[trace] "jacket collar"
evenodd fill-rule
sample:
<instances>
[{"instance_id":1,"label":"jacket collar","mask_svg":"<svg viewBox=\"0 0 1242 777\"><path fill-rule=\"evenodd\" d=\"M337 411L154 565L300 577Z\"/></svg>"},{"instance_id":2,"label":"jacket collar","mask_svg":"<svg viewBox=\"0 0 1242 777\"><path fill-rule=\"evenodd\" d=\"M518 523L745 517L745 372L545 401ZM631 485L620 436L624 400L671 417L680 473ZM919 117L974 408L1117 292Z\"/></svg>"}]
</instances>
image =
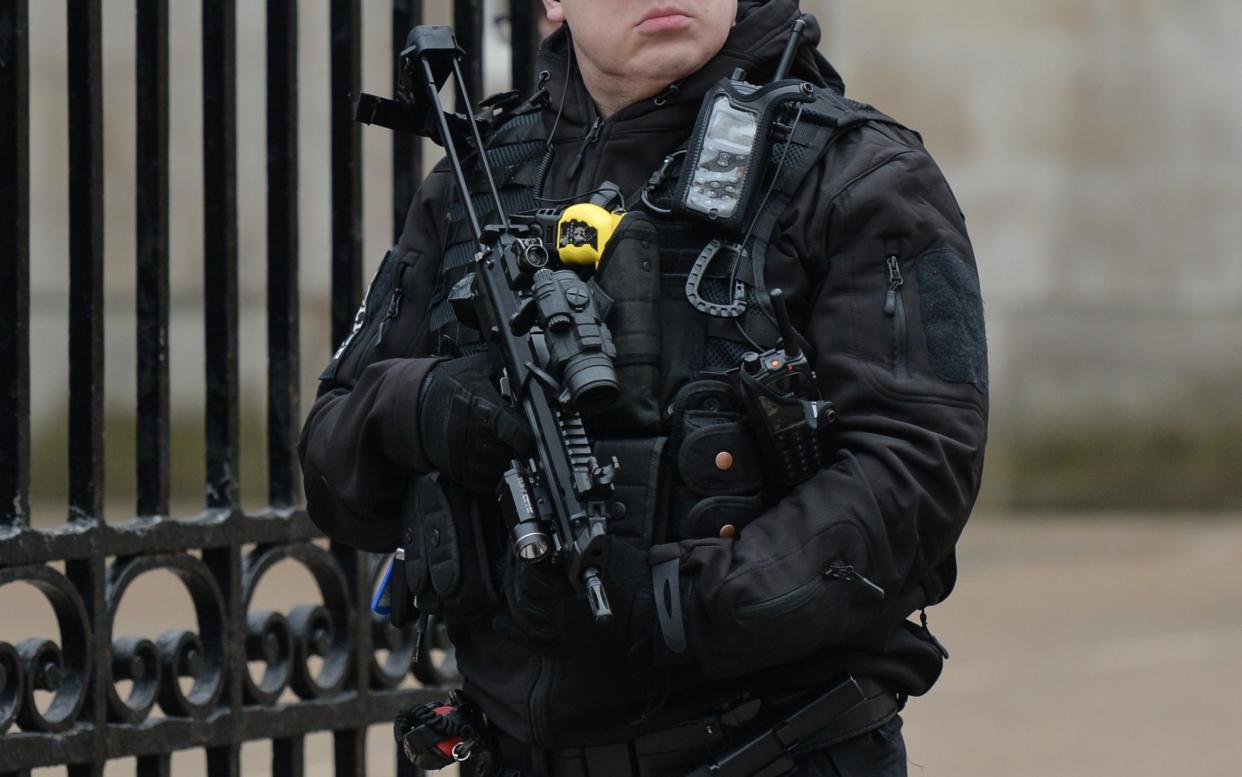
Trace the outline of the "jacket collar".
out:
<instances>
[{"instance_id":1,"label":"jacket collar","mask_svg":"<svg viewBox=\"0 0 1242 777\"><path fill-rule=\"evenodd\" d=\"M775 70L794 19L801 18L807 22L803 45L793 68L794 74L819 86L826 86L843 93L845 84L835 69L816 49L821 37L821 29L814 16L800 13L797 0L740 0L737 20L720 52L699 70L655 96L623 108L609 119L616 133L631 129L650 131L664 129L685 131L695 122L704 94L740 66L756 84L766 82ZM544 42L538 57L539 69L549 74L546 86L551 98L544 120L550 134L554 127L557 139L584 138L598 114L575 63L571 63L572 39L568 27L562 27Z\"/></svg>"}]
</instances>

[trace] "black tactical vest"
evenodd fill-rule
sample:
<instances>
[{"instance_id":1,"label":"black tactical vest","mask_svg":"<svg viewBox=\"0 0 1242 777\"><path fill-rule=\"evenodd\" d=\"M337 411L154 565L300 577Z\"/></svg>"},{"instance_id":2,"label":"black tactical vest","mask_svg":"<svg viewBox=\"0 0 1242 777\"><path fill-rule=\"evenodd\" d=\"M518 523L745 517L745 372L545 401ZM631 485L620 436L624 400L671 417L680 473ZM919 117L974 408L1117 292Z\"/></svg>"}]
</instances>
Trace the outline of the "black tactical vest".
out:
<instances>
[{"instance_id":1,"label":"black tactical vest","mask_svg":"<svg viewBox=\"0 0 1242 777\"><path fill-rule=\"evenodd\" d=\"M621 399L605 413L584 419L603 461L616 455L621 464L615 495L622 505L609 531L645 547L658 542L712 536L731 536L780 495L764 493L761 456L733 390L733 375L745 352L773 347L780 338L764 281L764 259L779 217L808 173L842 131L869 121L893 122L881 113L826 89L818 89L815 100L806 104L790 138L774 149L768 164L776 176L742 251L722 249L709 258L717 237L708 223L670 214L646 214L637 203L608 246L592 285L609 310L606 318L616 342ZM538 105L530 102L495 120L484 142L503 206L510 214L536 210L547 145ZM455 197L446 214L446 242L428 320L435 354L462 356L485 349L478 332L457 320L447 300L450 289L467 274L478 246L459 198ZM466 159L473 203L482 224L495 219L486 179L476 162ZM740 300L746 307L739 316L719 316L720 310ZM687 294L687 279L694 275L699 305L692 305Z\"/></svg>"}]
</instances>

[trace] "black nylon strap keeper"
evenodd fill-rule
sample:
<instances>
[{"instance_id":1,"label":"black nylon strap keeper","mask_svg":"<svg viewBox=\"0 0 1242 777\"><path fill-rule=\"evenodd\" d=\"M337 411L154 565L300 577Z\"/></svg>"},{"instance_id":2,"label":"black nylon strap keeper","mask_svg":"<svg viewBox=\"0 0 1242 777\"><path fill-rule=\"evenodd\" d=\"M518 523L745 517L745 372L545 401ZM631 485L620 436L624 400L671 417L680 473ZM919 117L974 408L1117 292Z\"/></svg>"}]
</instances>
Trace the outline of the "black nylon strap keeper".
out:
<instances>
[{"instance_id":1,"label":"black nylon strap keeper","mask_svg":"<svg viewBox=\"0 0 1242 777\"><path fill-rule=\"evenodd\" d=\"M422 128L418 122L417 117L408 104L363 93L355 105L355 120L362 123L384 127L396 131L414 134L418 134Z\"/></svg>"},{"instance_id":2,"label":"black nylon strap keeper","mask_svg":"<svg viewBox=\"0 0 1242 777\"><path fill-rule=\"evenodd\" d=\"M583 752L583 759L588 777L630 777L636 773L627 744L623 743L615 745L586 748Z\"/></svg>"},{"instance_id":3,"label":"black nylon strap keeper","mask_svg":"<svg viewBox=\"0 0 1242 777\"><path fill-rule=\"evenodd\" d=\"M414 728L403 737L403 744L408 751L412 751L420 756L431 753L440 742L447 738L445 734L434 730L430 727L425 725Z\"/></svg>"},{"instance_id":4,"label":"black nylon strap keeper","mask_svg":"<svg viewBox=\"0 0 1242 777\"><path fill-rule=\"evenodd\" d=\"M687 644L682 607L680 585L680 558L673 558L653 566L652 571L657 617L664 644L668 651L679 656L685 653Z\"/></svg>"},{"instance_id":5,"label":"black nylon strap keeper","mask_svg":"<svg viewBox=\"0 0 1242 777\"><path fill-rule=\"evenodd\" d=\"M839 717L867 699L866 693L854 678L848 677L845 681L814 699L774 727L729 753L691 772L689 777L749 777L786 774L794 767L788 755L794 746L830 724Z\"/></svg>"},{"instance_id":6,"label":"black nylon strap keeper","mask_svg":"<svg viewBox=\"0 0 1242 777\"><path fill-rule=\"evenodd\" d=\"M395 723L395 735L406 757L421 768L433 770L443 768L452 763L453 759L446 756L435 748L439 743L452 736L440 720L440 716L435 711L435 705L425 704L412 707L398 714Z\"/></svg>"},{"instance_id":7,"label":"black nylon strap keeper","mask_svg":"<svg viewBox=\"0 0 1242 777\"><path fill-rule=\"evenodd\" d=\"M791 726L786 724L778 727L772 731L772 737L780 744L783 749L788 750L794 748L798 743L799 739Z\"/></svg>"},{"instance_id":8,"label":"black nylon strap keeper","mask_svg":"<svg viewBox=\"0 0 1242 777\"><path fill-rule=\"evenodd\" d=\"M389 618L392 625L397 628L403 628L411 623L417 616L412 607L412 598L409 592L405 566L404 550L394 558L391 577L389 583Z\"/></svg>"}]
</instances>

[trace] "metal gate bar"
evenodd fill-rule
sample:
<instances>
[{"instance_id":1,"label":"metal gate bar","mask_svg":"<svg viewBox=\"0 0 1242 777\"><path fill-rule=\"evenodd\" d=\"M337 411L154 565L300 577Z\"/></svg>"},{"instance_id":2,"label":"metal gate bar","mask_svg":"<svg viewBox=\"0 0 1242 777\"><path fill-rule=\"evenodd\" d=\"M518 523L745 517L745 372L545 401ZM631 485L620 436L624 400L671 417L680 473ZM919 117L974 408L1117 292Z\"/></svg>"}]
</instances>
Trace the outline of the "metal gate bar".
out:
<instances>
[{"instance_id":1,"label":"metal gate bar","mask_svg":"<svg viewBox=\"0 0 1242 777\"><path fill-rule=\"evenodd\" d=\"M69 222L69 358L69 462L70 520L103 521L103 498L103 179L101 0L83 0L68 13Z\"/></svg>"},{"instance_id":2,"label":"metal gate bar","mask_svg":"<svg viewBox=\"0 0 1242 777\"><path fill-rule=\"evenodd\" d=\"M352 330L354 315L362 290L361 127L353 118L353 103L361 88L361 0L330 0L331 119L332 292L332 343L341 343Z\"/></svg>"},{"instance_id":3,"label":"metal gate bar","mask_svg":"<svg viewBox=\"0 0 1242 777\"><path fill-rule=\"evenodd\" d=\"M137 250L136 273L137 361L136 435L137 515L145 518L169 515L170 463L170 423L168 345L169 319L169 14L168 0L138 0L136 10L136 143L141 152L136 155L136 210Z\"/></svg>"},{"instance_id":4,"label":"metal gate bar","mask_svg":"<svg viewBox=\"0 0 1242 777\"><path fill-rule=\"evenodd\" d=\"M515 89L527 93L536 80L536 68L535 55L539 45L539 32L536 14L530 11L531 4L527 3L525 12L513 10L512 5L524 2L524 0L511 0L511 7L509 17L511 44L511 56L510 61L512 80Z\"/></svg>"},{"instance_id":5,"label":"metal gate bar","mask_svg":"<svg viewBox=\"0 0 1242 777\"><path fill-rule=\"evenodd\" d=\"M0 200L0 275L0 533L29 525L30 433L29 344L29 58L27 0L0 3L0 105L6 106L0 113Z\"/></svg>"},{"instance_id":6,"label":"metal gate bar","mask_svg":"<svg viewBox=\"0 0 1242 777\"><path fill-rule=\"evenodd\" d=\"M459 45L472 55L462 61L462 72L465 77L467 88L475 100L481 99L483 88L484 16L484 3L473 0L454 0L453 24ZM462 112L468 108L462 105L460 92L455 89L454 102L457 111ZM525 0L514 0L519 4Z\"/></svg>"},{"instance_id":7,"label":"metal gate bar","mask_svg":"<svg viewBox=\"0 0 1242 777\"><path fill-rule=\"evenodd\" d=\"M299 393L300 369L298 295L299 264L298 217L298 159L297 0L267 0L267 173L268 177L267 226L268 418L269 503L275 507L293 507L299 481L296 448L301 420Z\"/></svg>"},{"instance_id":8,"label":"metal gate bar","mask_svg":"<svg viewBox=\"0 0 1242 777\"><path fill-rule=\"evenodd\" d=\"M237 271L238 253L236 171L236 23L235 0L213 0L202 3L203 84L204 287L205 305L207 488L207 507L229 509L236 507L239 495L238 470L239 411L238 366L238 312Z\"/></svg>"},{"instance_id":9,"label":"metal gate bar","mask_svg":"<svg viewBox=\"0 0 1242 777\"><path fill-rule=\"evenodd\" d=\"M419 144L414 136L403 133L393 133L393 243L397 241L403 229L407 211L417 188L423 177L423 168ZM424 10L422 0L394 0L392 16L392 83L397 84L399 75L398 53L404 49L408 32L412 27L422 23Z\"/></svg>"},{"instance_id":10,"label":"metal gate bar","mask_svg":"<svg viewBox=\"0 0 1242 777\"><path fill-rule=\"evenodd\" d=\"M185 520L169 520L170 428L169 0L135 0L136 126L137 501L133 520L105 522L103 426L103 134L101 0L68 3L70 389L68 522L49 531L30 527L29 214L29 0L0 0L0 338L0 587L19 581L38 588L54 610L60 638L0 642L0 776L25 775L42 766L66 765L71 776L101 775L108 760L135 756L139 776L169 775L174 750L202 749L210 777L238 776L243 742L271 739L273 775L303 775L307 733L332 731L336 774L364 776L366 731L407 704L440 696L431 686L446 679L425 662L414 669L425 688L405 689L413 638L371 618L366 604L381 559L340 545L320 546L318 532L300 507L296 440L301 421L299 331L297 0L267 0L268 304L268 428L269 508L254 514L241 510L239 488L239 341L236 86L236 0L202 0L206 474L204 513ZM361 291L361 133L350 114L361 83L361 0L331 0L332 329L335 342L348 333ZM198 630L139 636L113 633L117 609L132 581L155 569L173 573L186 588L194 607ZM311 572L323 600L282 613L251 610L251 596L270 568L290 560ZM421 173L419 144L403 137L393 142L394 231L399 231ZM520 3L513 10L515 84L530 90L534 19ZM483 3L457 0L452 6L460 40L482 57ZM407 29L424 18L421 0L394 0L392 54L403 48ZM470 89L481 95L482 62L469 69ZM121 680L133 685L125 699L116 692ZM36 691L49 691L51 702L36 703ZM258 662L264 673L252 677L247 662ZM318 674L309 669L312 657L323 663ZM400 774L417 773L399 758Z\"/></svg>"}]
</instances>

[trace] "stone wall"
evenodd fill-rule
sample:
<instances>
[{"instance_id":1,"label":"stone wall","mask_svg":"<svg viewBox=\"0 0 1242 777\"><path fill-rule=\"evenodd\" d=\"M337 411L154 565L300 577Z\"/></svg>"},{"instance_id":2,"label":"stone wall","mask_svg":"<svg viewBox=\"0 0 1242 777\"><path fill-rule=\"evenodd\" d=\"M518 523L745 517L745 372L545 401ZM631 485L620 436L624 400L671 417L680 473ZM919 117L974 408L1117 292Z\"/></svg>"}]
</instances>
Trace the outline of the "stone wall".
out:
<instances>
[{"instance_id":1,"label":"stone wall","mask_svg":"<svg viewBox=\"0 0 1242 777\"><path fill-rule=\"evenodd\" d=\"M993 430L986 498L1001 505L1173 503L1214 506L1242 502L1233 474L1242 458L1242 401L1235 385L1242 374L1242 102L1237 99L1242 67L1242 6L1231 0L1043 0L959 0L950 4L885 0L811 1L827 30L823 49L845 75L851 93L921 130L959 196L975 241L986 299L993 375ZM36 426L63 437L66 241L64 3L32 3L32 293ZM173 2L173 295L172 356L174 403L188 412L202 403L200 71L197 4ZM131 4L105 2L106 219L108 391L118 408L133 404L133 21ZM313 394L315 372L327 351L328 179L326 3L302 3L300 25L303 342L306 403ZM244 400L247 415L261 419L264 376L264 196L262 3L239 3L239 174ZM367 272L391 242L387 132L365 129ZM365 0L364 89L387 93L388 10L383 0ZM428 2L432 16L446 19L448 2ZM493 61L503 61L502 45L492 37ZM247 462L263 460L255 448L242 451Z\"/></svg>"},{"instance_id":2,"label":"stone wall","mask_svg":"<svg viewBox=\"0 0 1242 777\"><path fill-rule=\"evenodd\" d=\"M1070 497L1088 503L1183 500L1239 505L1242 487L1233 484L1242 456L1237 437L1242 431L1242 208L1242 103L1237 98L1242 67L1242 6L1229 0L1164 3L1147 0L962 0L949 4L873 0L819 3L827 32L826 52L844 71L852 92L921 130L959 195L979 257L986 302L993 375L993 453L988 484L998 501L1036 504ZM1046 478L1027 469L1051 466L1058 477Z\"/></svg>"}]
</instances>

